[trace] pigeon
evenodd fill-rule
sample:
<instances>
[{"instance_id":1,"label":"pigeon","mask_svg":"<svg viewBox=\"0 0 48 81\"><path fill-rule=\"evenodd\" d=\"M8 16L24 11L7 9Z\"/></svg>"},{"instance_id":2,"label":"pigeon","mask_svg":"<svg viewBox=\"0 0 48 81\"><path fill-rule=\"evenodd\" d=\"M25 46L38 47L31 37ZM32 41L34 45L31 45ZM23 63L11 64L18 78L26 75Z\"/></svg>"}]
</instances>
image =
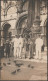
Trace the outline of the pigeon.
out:
<instances>
[{"instance_id":1,"label":"pigeon","mask_svg":"<svg viewBox=\"0 0 48 81\"><path fill-rule=\"evenodd\" d=\"M17 72L21 71L19 70L21 69L17 69Z\"/></svg>"},{"instance_id":2,"label":"pigeon","mask_svg":"<svg viewBox=\"0 0 48 81\"><path fill-rule=\"evenodd\" d=\"M34 67L35 66L31 66L32 70Z\"/></svg>"},{"instance_id":3,"label":"pigeon","mask_svg":"<svg viewBox=\"0 0 48 81\"><path fill-rule=\"evenodd\" d=\"M7 63L9 65L12 63Z\"/></svg>"},{"instance_id":4,"label":"pigeon","mask_svg":"<svg viewBox=\"0 0 48 81\"><path fill-rule=\"evenodd\" d=\"M6 66L6 63L3 63L4 66Z\"/></svg>"},{"instance_id":5,"label":"pigeon","mask_svg":"<svg viewBox=\"0 0 48 81\"><path fill-rule=\"evenodd\" d=\"M16 65L16 61L12 61L15 63Z\"/></svg>"},{"instance_id":6,"label":"pigeon","mask_svg":"<svg viewBox=\"0 0 48 81\"><path fill-rule=\"evenodd\" d=\"M20 67L20 64L16 64L16 66Z\"/></svg>"},{"instance_id":7,"label":"pigeon","mask_svg":"<svg viewBox=\"0 0 48 81\"><path fill-rule=\"evenodd\" d=\"M30 67L30 64L27 66Z\"/></svg>"},{"instance_id":8,"label":"pigeon","mask_svg":"<svg viewBox=\"0 0 48 81\"><path fill-rule=\"evenodd\" d=\"M0 66L0 70L2 70L2 66Z\"/></svg>"},{"instance_id":9,"label":"pigeon","mask_svg":"<svg viewBox=\"0 0 48 81\"><path fill-rule=\"evenodd\" d=\"M12 74L16 74L16 70L11 73Z\"/></svg>"}]
</instances>

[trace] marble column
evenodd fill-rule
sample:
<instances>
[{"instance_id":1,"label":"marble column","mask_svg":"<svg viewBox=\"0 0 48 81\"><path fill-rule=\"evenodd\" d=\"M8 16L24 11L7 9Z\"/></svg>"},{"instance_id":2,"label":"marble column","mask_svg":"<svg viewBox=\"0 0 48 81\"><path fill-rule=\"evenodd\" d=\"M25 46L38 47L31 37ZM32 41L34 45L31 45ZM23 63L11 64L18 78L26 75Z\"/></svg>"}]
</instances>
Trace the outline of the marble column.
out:
<instances>
[{"instance_id":1,"label":"marble column","mask_svg":"<svg viewBox=\"0 0 48 81\"><path fill-rule=\"evenodd\" d=\"M0 29L0 46L4 45L3 44L3 31L4 30Z\"/></svg>"},{"instance_id":2,"label":"marble column","mask_svg":"<svg viewBox=\"0 0 48 81\"><path fill-rule=\"evenodd\" d=\"M35 0L35 19L38 15L40 18L40 0Z\"/></svg>"},{"instance_id":3,"label":"marble column","mask_svg":"<svg viewBox=\"0 0 48 81\"><path fill-rule=\"evenodd\" d=\"M29 29L33 24L33 23L35 15L35 0L29 0L28 13L27 26Z\"/></svg>"}]
</instances>

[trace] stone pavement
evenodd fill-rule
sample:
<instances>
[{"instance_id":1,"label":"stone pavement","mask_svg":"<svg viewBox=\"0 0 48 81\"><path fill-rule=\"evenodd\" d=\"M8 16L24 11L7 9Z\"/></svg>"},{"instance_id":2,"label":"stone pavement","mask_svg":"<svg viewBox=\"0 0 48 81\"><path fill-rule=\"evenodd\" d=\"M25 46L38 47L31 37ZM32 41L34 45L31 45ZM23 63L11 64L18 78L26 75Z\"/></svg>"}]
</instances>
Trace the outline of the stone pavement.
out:
<instances>
[{"instance_id":1,"label":"stone pavement","mask_svg":"<svg viewBox=\"0 0 48 81\"><path fill-rule=\"evenodd\" d=\"M12 57L8 58L2 58L1 61L2 70L1 71L1 80L47 80L47 62L43 61L43 62L38 60L32 59L15 59ZM5 64L4 65L4 63L5 63Z\"/></svg>"},{"instance_id":2,"label":"stone pavement","mask_svg":"<svg viewBox=\"0 0 48 81\"><path fill-rule=\"evenodd\" d=\"M43 63L47 63L47 58L45 59L40 59L42 60L36 59L31 59L25 58L27 59L14 59L16 60L20 60L27 61L36 62Z\"/></svg>"}]
</instances>

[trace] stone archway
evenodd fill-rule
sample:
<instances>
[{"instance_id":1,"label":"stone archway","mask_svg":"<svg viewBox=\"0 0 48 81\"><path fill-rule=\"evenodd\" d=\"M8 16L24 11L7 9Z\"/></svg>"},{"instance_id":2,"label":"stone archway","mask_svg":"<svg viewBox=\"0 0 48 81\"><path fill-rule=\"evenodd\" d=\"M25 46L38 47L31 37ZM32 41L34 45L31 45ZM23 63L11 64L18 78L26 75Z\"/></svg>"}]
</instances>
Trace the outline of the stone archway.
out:
<instances>
[{"instance_id":1,"label":"stone archway","mask_svg":"<svg viewBox=\"0 0 48 81\"><path fill-rule=\"evenodd\" d=\"M23 14L23 15L19 17L16 24L17 34L23 34L24 27L25 29L27 26L27 14Z\"/></svg>"},{"instance_id":2,"label":"stone archway","mask_svg":"<svg viewBox=\"0 0 48 81\"><path fill-rule=\"evenodd\" d=\"M2 38L1 39L1 43L2 45L5 41L6 42L7 39L9 39L9 35L10 33L9 28L12 26L7 22L5 22L2 26L3 29L1 33Z\"/></svg>"}]
</instances>

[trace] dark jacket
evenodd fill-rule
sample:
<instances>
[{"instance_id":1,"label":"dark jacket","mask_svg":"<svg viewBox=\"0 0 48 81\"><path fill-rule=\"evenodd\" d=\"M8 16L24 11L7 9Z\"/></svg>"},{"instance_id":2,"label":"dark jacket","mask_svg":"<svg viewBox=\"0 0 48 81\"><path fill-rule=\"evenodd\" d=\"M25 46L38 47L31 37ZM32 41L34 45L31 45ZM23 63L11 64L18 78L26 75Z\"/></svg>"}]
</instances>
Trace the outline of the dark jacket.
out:
<instances>
[{"instance_id":1,"label":"dark jacket","mask_svg":"<svg viewBox=\"0 0 48 81\"><path fill-rule=\"evenodd\" d=\"M10 44L8 43L5 44L6 53L10 53Z\"/></svg>"}]
</instances>

